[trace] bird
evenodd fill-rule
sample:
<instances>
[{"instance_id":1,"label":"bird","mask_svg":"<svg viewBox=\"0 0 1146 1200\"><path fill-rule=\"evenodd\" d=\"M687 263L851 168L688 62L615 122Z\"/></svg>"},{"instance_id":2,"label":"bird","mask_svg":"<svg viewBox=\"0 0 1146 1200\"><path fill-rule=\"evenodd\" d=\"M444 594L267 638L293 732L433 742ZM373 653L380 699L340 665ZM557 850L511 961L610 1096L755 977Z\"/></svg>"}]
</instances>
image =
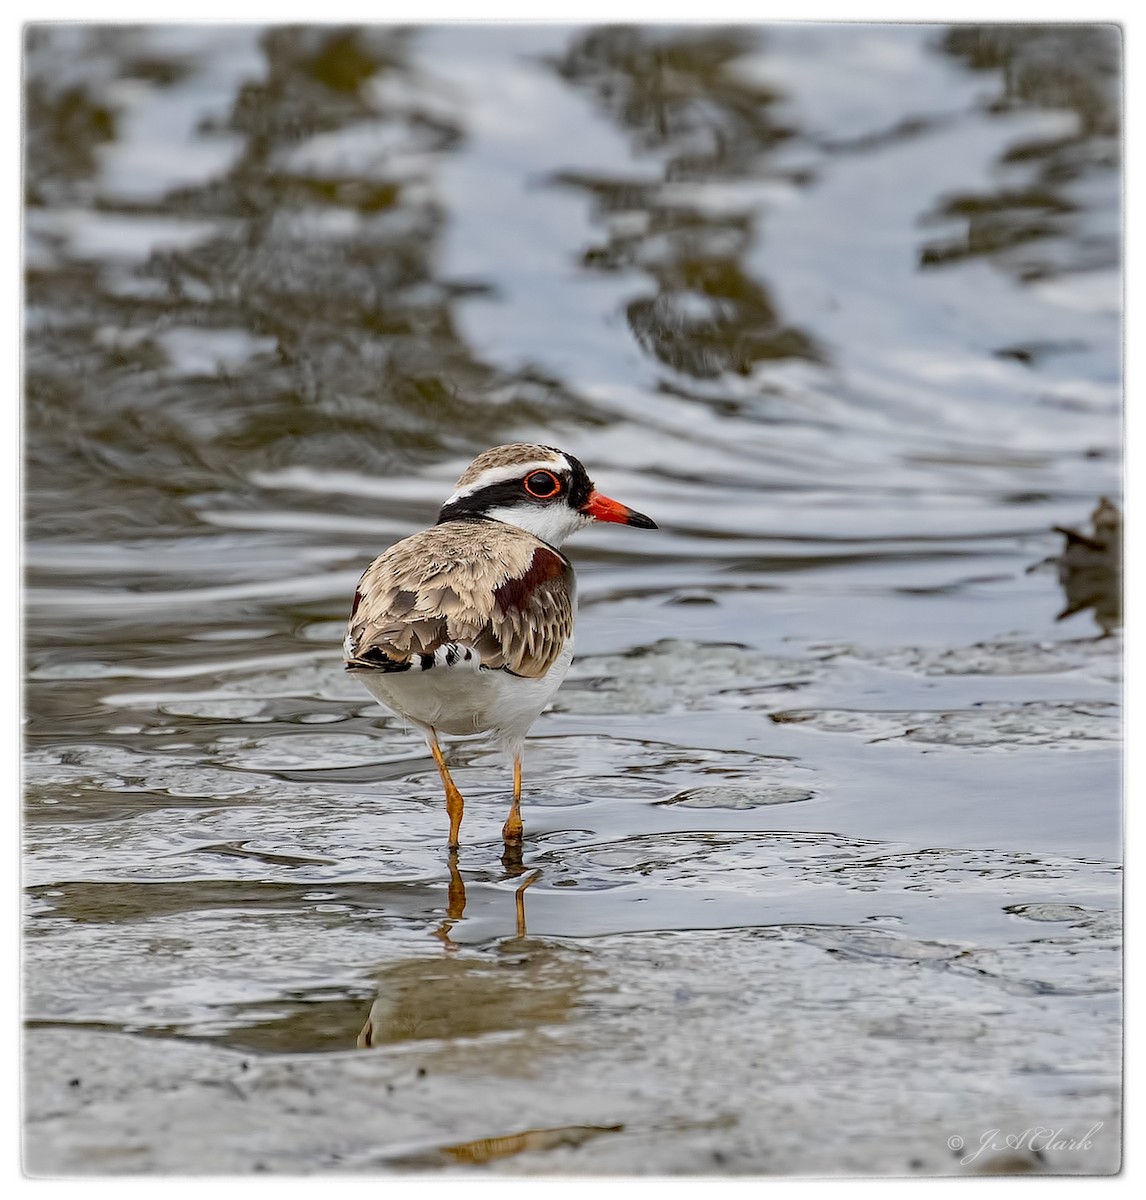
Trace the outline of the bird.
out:
<instances>
[{"instance_id":1,"label":"bird","mask_svg":"<svg viewBox=\"0 0 1146 1200\"><path fill-rule=\"evenodd\" d=\"M391 545L366 568L355 590L344 645L345 667L383 706L421 730L441 777L449 822L448 850L457 852L465 801L450 773L440 742L441 735L491 734L513 763L513 799L502 833L508 851L522 846L522 760L526 735L562 683L572 661L576 604L575 571L560 547L570 535L599 521L656 530L654 520L598 492L579 458L551 446L520 442L487 449L471 462L440 509L437 524Z\"/></svg>"}]
</instances>

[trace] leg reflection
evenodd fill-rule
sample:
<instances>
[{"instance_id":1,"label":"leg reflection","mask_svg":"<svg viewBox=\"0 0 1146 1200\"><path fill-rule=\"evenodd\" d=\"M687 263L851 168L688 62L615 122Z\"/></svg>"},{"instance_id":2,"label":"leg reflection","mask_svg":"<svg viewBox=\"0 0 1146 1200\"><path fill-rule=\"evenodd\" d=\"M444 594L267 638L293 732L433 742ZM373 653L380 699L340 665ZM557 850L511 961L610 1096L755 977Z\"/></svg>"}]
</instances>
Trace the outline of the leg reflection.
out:
<instances>
[{"instance_id":1,"label":"leg reflection","mask_svg":"<svg viewBox=\"0 0 1146 1200\"><path fill-rule=\"evenodd\" d=\"M454 924L463 918L466 905L466 891L464 882L458 866L458 855L456 851L451 850L448 855L447 863L450 876L447 897L447 916L433 935L441 939L448 949L453 950L457 948L450 938L450 932Z\"/></svg>"},{"instance_id":2,"label":"leg reflection","mask_svg":"<svg viewBox=\"0 0 1146 1200\"><path fill-rule=\"evenodd\" d=\"M521 841L513 842L505 841L503 847L503 853L501 857L501 862L508 875L512 876L524 873L523 848Z\"/></svg>"},{"instance_id":3,"label":"leg reflection","mask_svg":"<svg viewBox=\"0 0 1146 1200\"><path fill-rule=\"evenodd\" d=\"M516 915L516 935L518 939L524 939L527 933L526 924L525 903L524 892L538 880L542 873L538 868L526 879L520 884L515 893Z\"/></svg>"}]
</instances>

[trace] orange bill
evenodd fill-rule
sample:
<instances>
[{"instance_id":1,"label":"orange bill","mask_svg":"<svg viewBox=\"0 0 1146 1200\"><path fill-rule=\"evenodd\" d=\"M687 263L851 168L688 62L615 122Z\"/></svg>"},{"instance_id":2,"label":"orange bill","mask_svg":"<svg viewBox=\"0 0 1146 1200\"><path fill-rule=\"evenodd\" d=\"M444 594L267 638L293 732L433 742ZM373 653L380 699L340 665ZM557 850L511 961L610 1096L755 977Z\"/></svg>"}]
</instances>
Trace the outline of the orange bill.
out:
<instances>
[{"instance_id":1,"label":"orange bill","mask_svg":"<svg viewBox=\"0 0 1146 1200\"><path fill-rule=\"evenodd\" d=\"M598 521L626 524L635 527L649 529L657 528L656 523L648 517L594 490L585 505L581 508L582 512Z\"/></svg>"}]
</instances>

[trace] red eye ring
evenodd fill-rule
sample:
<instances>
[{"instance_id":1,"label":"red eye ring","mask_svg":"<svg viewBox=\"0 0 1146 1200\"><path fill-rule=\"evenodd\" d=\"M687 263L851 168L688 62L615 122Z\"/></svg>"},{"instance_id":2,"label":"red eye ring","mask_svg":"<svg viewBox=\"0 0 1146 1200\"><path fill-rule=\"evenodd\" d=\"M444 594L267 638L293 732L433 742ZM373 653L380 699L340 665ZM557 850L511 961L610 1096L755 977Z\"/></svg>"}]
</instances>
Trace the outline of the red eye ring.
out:
<instances>
[{"instance_id":1,"label":"red eye ring","mask_svg":"<svg viewBox=\"0 0 1146 1200\"><path fill-rule=\"evenodd\" d=\"M531 496L541 499L550 499L557 495L561 488L560 480L551 472L546 470L537 470L529 474L523 481L524 488Z\"/></svg>"}]
</instances>

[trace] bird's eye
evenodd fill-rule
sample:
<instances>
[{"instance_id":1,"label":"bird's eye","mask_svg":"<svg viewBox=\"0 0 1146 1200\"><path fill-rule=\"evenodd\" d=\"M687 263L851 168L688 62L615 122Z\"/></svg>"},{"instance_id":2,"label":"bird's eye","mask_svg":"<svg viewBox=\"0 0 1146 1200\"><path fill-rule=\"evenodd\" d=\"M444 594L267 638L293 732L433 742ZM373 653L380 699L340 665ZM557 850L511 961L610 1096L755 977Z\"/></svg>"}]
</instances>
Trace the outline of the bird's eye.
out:
<instances>
[{"instance_id":1,"label":"bird's eye","mask_svg":"<svg viewBox=\"0 0 1146 1200\"><path fill-rule=\"evenodd\" d=\"M560 491L561 485L557 477L551 472L544 470L538 470L529 474L523 481L526 491L532 496L543 499L553 498Z\"/></svg>"}]
</instances>

